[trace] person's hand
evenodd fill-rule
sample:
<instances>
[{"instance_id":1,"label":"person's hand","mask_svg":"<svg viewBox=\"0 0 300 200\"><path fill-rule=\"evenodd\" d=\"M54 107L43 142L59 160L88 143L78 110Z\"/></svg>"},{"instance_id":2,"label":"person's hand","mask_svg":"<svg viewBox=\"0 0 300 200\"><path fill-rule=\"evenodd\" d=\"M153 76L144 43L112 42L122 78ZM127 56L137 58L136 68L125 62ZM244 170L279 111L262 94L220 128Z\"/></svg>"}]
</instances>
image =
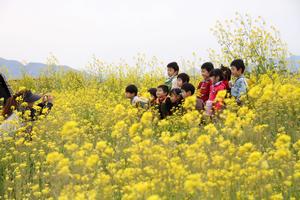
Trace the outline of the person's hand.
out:
<instances>
[{"instance_id":1,"label":"person's hand","mask_svg":"<svg viewBox=\"0 0 300 200\"><path fill-rule=\"evenodd\" d=\"M54 99L52 95L48 95L48 103L53 103L53 99Z\"/></svg>"},{"instance_id":2,"label":"person's hand","mask_svg":"<svg viewBox=\"0 0 300 200\"><path fill-rule=\"evenodd\" d=\"M48 94L47 94L43 96L42 101L44 103L53 103L53 96L52 96Z\"/></svg>"}]
</instances>

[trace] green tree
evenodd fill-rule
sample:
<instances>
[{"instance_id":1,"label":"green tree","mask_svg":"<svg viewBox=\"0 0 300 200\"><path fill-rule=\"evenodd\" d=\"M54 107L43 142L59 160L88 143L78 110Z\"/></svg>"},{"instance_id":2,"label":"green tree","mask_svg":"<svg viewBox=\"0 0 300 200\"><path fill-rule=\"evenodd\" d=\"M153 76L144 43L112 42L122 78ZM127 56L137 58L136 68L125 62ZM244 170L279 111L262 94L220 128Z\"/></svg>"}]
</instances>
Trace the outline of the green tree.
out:
<instances>
[{"instance_id":1,"label":"green tree","mask_svg":"<svg viewBox=\"0 0 300 200\"><path fill-rule=\"evenodd\" d=\"M219 64L229 64L234 59L240 58L244 60L246 66L251 67L252 71L257 74L264 73L269 70L285 70L287 65L286 59L288 55L287 47L286 43L282 41L279 31L273 26L267 26L263 18L259 16L259 17L253 20L249 14L243 15L239 13L236 13L235 18L230 20L226 20L223 22L217 21L216 25L211 30L216 38L221 48L219 53L213 50L209 50L209 55L211 60Z\"/></svg>"}]
</instances>

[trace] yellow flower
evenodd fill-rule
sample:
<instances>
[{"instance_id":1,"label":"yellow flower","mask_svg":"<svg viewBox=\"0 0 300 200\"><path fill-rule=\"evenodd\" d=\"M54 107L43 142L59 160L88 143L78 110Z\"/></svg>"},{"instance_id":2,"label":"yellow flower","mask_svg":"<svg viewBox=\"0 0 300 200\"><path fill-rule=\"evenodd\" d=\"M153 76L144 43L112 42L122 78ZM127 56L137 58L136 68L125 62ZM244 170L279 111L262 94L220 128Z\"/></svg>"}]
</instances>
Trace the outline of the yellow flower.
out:
<instances>
[{"instance_id":1,"label":"yellow flower","mask_svg":"<svg viewBox=\"0 0 300 200\"><path fill-rule=\"evenodd\" d=\"M63 166L60 170L59 168L58 175L60 175L64 176L69 175L70 171L68 166Z\"/></svg>"},{"instance_id":2,"label":"yellow flower","mask_svg":"<svg viewBox=\"0 0 300 200\"><path fill-rule=\"evenodd\" d=\"M210 136L206 135L200 135L197 139L196 144L200 146L207 145L211 144Z\"/></svg>"},{"instance_id":3,"label":"yellow flower","mask_svg":"<svg viewBox=\"0 0 300 200\"><path fill-rule=\"evenodd\" d=\"M290 158L291 154L291 152L287 149L279 149L275 152L274 157L276 160L286 160Z\"/></svg>"},{"instance_id":4,"label":"yellow flower","mask_svg":"<svg viewBox=\"0 0 300 200\"><path fill-rule=\"evenodd\" d=\"M99 141L98 143L97 141L96 148L96 149L100 151L104 151L107 147L107 142L105 141Z\"/></svg>"},{"instance_id":5,"label":"yellow flower","mask_svg":"<svg viewBox=\"0 0 300 200\"><path fill-rule=\"evenodd\" d=\"M211 123L207 125L204 127L204 131L205 129L208 133L208 134L212 135L216 135L218 132L217 128L214 126L215 125Z\"/></svg>"},{"instance_id":6,"label":"yellow flower","mask_svg":"<svg viewBox=\"0 0 300 200\"><path fill-rule=\"evenodd\" d=\"M275 144L274 144L277 149L282 148L288 148L290 144L291 139L290 136L283 134L281 134L276 140Z\"/></svg>"},{"instance_id":7,"label":"yellow flower","mask_svg":"<svg viewBox=\"0 0 300 200\"><path fill-rule=\"evenodd\" d=\"M115 125L111 134L113 138L118 139L124 136L123 134L127 131L127 123L126 125L125 121L121 120L122 121L118 121Z\"/></svg>"},{"instance_id":8,"label":"yellow flower","mask_svg":"<svg viewBox=\"0 0 300 200\"><path fill-rule=\"evenodd\" d=\"M154 134L153 133L152 129L148 128L146 128L142 133L143 136L148 137L150 137Z\"/></svg>"},{"instance_id":9,"label":"yellow flower","mask_svg":"<svg viewBox=\"0 0 300 200\"><path fill-rule=\"evenodd\" d=\"M245 143L245 144L239 147L239 153L242 155L246 153L251 151L253 148L253 144L251 143Z\"/></svg>"},{"instance_id":10,"label":"yellow flower","mask_svg":"<svg viewBox=\"0 0 300 200\"><path fill-rule=\"evenodd\" d=\"M130 137L132 137L133 138L136 134L138 131L140 127L140 124L139 123L135 123L130 127L129 131Z\"/></svg>"},{"instance_id":11,"label":"yellow flower","mask_svg":"<svg viewBox=\"0 0 300 200\"><path fill-rule=\"evenodd\" d=\"M119 115L125 112L125 109L123 105L119 104L117 105L116 105L114 110L113 111L114 114Z\"/></svg>"},{"instance_id":12,"label":"yellow flower","mask_svg":"<svg viewBox=\"0 0 300 200\"><path fill-rule=\"evenodd\" d=\"M201 118L201 116L198 111L194 110L193 111L187 112L182 118L182 122L187 125L191 127L197 127L199 125Z\"/></svg>"},{"instance_id":13,"label":"yellow flower","mask_svg":"<svg viewBox=\"0 0 300 200\"><path fill-rule=\"evenodd\" d=\"M222 101L225 97L227 93L227 91L226 90L222 90L218 92L216 97L215 101Z\"/></svg>"},{"instance_id":14,"label":"yellow flower","mask_svg":"<svg viewBox=\"0 0 300 200\"><path fill-rule=\"evenodd\" d=\"M94 154L92 155L91 155L87 158L86 165L88 168L93 169L97 164L99 160L99 159L98 155Z\"/></svg>"},{"instance_id":15,"label":"yellow flower","mask_svg":"<svg viewBox=\"0 0 300 200\"><path fill-rule=\"evenodd\" d=\"M300 140L299 140L295 143L294 142L293 148L294 146L295 150L300 151Z\"/></svg>"},{"instance_id":16,"label":"yellow flower","mask_svg":"<svg viewBox=\"0 0 300 200\"><path fill-rule=\"evenodd\" d=\"M160 127L168 127L170 124L168 120L164 119L160 121L159 120L158 125Z\"/></svg>"},{"instance_id":17,"label":"yellow flower","mask_svg":"<svg viewBox=\"0 0 300 200\"><path fill-rule=\"evenodd\" d=\"M194 110L196 106L196 96L189 96L191 97L187 97L184 102L183 107L188 110Z\"/></svg>"},{"instance_id":18,"label":"yellow flower","mask_svg":"<svg viewBox=\"0 0 300 200\"><path fill-rule=\"evenodd\" d=\"M259 162L260 160L262 157L262 156L261 152L255 151L250 154L248 159L247 162L251 164L257 164L258 160Z\"/></svg>"},{"instance_id":19,"label":"yellow flower","mask_svg":"<svg viewBox=\"0 0 300 200\"><path fill-rule=\"evenodd\" d=\"M189 194L193 194L198 191L200 192L201 188L202 190L203 184L202 182L201 184L201 175L199 174L190 174L192 175L188 175L187 179L184 184L184 187L185 191Z\"/></svg>"},{"instance_id":20,"label":"yellow flower","mask_svg":"<svg viewBox=\"0 0 300 200\"><path fill-rule=\"evenodd\" d=\"M77 134L79 130L78 125L78 123L74 121L70 121L66 123L65 123L61 132L61 134L63 138L63 139L74 138Z\"/></svg>"},{"instance_id":21,"label":"yellow flower","mask_svg":"<svg viewBox=\"0 0 300 200\"><path fill-rule=\"evenodd\" d=\"M152 118L153 118L152 112L148 111L147 111L142 115L141 122L142 124L146 126L150 126L152 122Z\"/></svg>"},{"instance_id":22,"label":"yellow flower","mask_svg":"<svg viewBox=\"0 0 300 200\"><path fill-rule=\"evenodd\" d=\"M283 200L283 197L281 193L280 194L276 194L271 196L270 199L273 200Z\"/></svg>"},{"instance_id":23,"label":"yellow flower","mask_svg":"<svg viewBox=\"0 0 300 200\"><path fill-rule=\"evenodd\" d=\"M148 200L161 200L161 198L157 195L151 195L151 196L146 199Z\"/></svg>"},{"instance_id":24,"label":"yellow flower","mask_svg":"<svg viewBox=\"0 0 300 200\"><path fill-rule=\"evenodd\" d=\"M48 154L46 159L47 163L52 164L57 162L61 160L61 158L62 160L64 156L61 154L57 152L52 152Z\"/></svg>"},{"instance_id":25,"label":"yellow flower","mask_svg":"<svg viewBox=\"0 0 300 200\"><path fill-rule=\"evenodd\" d=\"M262 91L262 90L261 86L257 85L253 87L248 91L248 95L253 98L259 98Z\"/></svg>"},{"instance_id":26,"label":"yellow flower","mask_svg":"<svg viewBox=\"0 0 300 200\"><path fill-rule=\"evenodd\" d=\"M67 150L72 152L76 150L77 148L78 150L78 145L73 143L71 144L65 144L64 146Z\"/></svg>"}]
</instances>

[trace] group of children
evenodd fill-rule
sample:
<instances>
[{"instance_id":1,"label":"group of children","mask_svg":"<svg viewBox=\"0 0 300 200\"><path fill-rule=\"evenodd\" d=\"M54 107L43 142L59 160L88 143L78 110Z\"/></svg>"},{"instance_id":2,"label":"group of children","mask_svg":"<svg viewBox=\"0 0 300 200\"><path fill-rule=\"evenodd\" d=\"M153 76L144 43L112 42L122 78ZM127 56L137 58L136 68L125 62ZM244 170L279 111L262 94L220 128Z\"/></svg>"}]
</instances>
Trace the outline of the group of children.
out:
<instances>
[{"instance_id":1,"label":"group of children","mask_svg":"<svg viewBox=\"0 0 300 200\"><path fill-rule=\"evenodd\" d=\"M144 108L153 107L158 110L161 120L170 115L175 111L180 109L183 102L187 97L192 96L196 91L196 109L200 111L203 110L207 115L211 116L221 111L224 107L224 103L223 98L217 98L219 93L220 92L224 92L227 97L234 97L238 105L242 104L240 99L241 95L245 94L247 90L247 83L244 76L245 66L243 60L237 59L231 62L230 68L222 66L219 68L215 68L211 62L204 63L201 67L201 73L203 80L198 85L197 89L191 84L189 75L185 73L179 73L179 67L176 62L168 63L167 68L168 78L164 84L160 85L156 88L151 88L147 91L152 95L150 100L146 98L138 96L138 88L134 85L128 85L125 90L125 96L131 100L131 104L135 106ZM231 76L235 77L235 81L232 85Z\"/></svg>"}]
</instances>

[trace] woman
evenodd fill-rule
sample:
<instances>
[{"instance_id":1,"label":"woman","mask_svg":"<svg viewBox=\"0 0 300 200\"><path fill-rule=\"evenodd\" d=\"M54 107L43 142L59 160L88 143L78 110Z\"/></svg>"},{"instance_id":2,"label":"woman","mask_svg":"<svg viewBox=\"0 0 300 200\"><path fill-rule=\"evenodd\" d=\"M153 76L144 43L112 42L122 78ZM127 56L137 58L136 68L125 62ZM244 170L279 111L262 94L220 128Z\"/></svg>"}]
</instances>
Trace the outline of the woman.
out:
<instances>
[{"instance_id":1,"label":"woman","mask_svg":"<svg viewBox=\"0 0 300 200\"><path fill-rule=\"evenodd\" d=\"M24 123L30 121L35 121L39 115L48 114L51 109L53 105L53 97L48 95L41 96L33 93L29 90L22 90L11 97L7 99L7 101L2 111L2 116L4 119L3 123L0 126L0 136L3 133L8 133L9 135L14 132L20 127L24 126ZM42 102L37 105L39 109L34 109L34 103L42 98Z\"/></svg>"}]
</instances>

